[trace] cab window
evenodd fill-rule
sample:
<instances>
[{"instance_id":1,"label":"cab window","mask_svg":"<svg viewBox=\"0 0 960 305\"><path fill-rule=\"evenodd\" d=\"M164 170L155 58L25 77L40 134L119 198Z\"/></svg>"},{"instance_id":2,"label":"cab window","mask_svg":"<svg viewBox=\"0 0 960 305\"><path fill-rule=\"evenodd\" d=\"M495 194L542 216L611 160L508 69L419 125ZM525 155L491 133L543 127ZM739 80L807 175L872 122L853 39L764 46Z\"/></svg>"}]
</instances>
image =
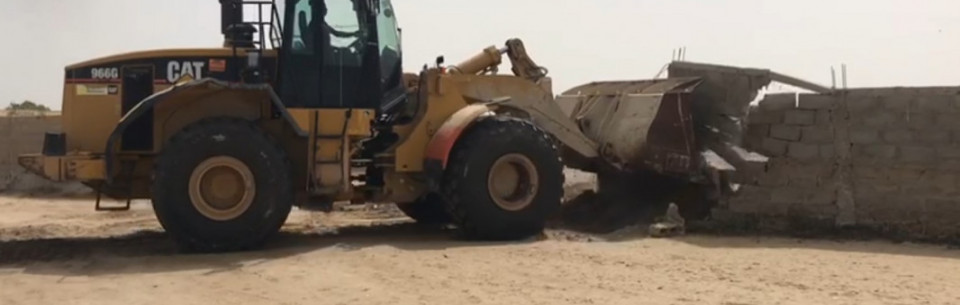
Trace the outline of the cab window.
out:
<instances>
[{"instance_id":1,"label":"cab window","mask_svg":"<svg viewBox=\"0 0 960 305\"><path fill-rule=\"evenodd\" d=\"M401 56L400 35L395 13L389 0L380 0L380 8L377 17L378 36L380 49L381 76L383 84L388 88L393 84L390 78L394 76L401 63Z\"/></svg>"}]
</instances>

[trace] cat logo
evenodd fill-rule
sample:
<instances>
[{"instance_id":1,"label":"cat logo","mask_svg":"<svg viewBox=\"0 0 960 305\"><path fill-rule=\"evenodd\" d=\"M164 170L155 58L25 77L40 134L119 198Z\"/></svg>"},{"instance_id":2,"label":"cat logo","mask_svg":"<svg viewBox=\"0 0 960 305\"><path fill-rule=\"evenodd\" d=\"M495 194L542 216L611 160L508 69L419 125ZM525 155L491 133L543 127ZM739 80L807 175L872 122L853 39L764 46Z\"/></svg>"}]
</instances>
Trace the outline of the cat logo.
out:
<instances>
[{"instance_id":1,"label":"cat logo","mask_svg":"<svg viewBox=\"0 0 960 305\"><path fill-rule=\"evenodd\" d=\"M203 69L206 63L202 61L170 61L167 65L167 81L170 83L177 83L182 81L186 81L203 78Z\"/></svg>"}]
</instances>

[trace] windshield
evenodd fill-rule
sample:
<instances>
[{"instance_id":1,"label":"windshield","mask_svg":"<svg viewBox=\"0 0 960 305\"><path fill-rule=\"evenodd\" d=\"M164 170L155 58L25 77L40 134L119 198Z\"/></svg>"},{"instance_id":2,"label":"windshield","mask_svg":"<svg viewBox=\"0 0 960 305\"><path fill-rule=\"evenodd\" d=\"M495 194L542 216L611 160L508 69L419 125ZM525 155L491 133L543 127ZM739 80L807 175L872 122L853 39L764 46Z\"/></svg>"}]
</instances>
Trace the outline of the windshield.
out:
<instances>
[{"instance_id":1,"label":"windshield","mask_svg":"<svg viewBox=\"0 0 960 305\"><path fill-rule=\"evenodd\" d=\"M401 50L400 31L398 27L395 12L389 0L380 0L380 10L377 16L378 36L381 55L381 73L386 83L394 73L401 61Z\"/></svg>"}]
</instances>

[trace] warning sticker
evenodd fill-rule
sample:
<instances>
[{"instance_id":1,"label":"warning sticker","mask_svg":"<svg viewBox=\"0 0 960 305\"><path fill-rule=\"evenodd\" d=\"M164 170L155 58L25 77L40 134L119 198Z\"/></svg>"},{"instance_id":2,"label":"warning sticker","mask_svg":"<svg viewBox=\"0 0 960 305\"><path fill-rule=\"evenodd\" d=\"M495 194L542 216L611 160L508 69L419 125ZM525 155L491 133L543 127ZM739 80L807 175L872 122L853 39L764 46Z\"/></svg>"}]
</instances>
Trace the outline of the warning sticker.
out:
<instances>
[{"instance_id":1,"label":"warning sticker","mask_svg":"<svg viewBox=\"0 0 960 305\"><path fill-rule=\"evenodd\" d=\"M222 72L226 71L226 60L222 59L210 59L209 62L209 71L214 72Z\"/></svg>"},{"instance_id":2,"label":"warning sticker","mask_svg":"<svg viewBox=\"0 0 960 305\"><path fill-rule=\"evenodd\" d=\"M78 84L76 87L76 95L108 95L109 93L108 87L104 85L90 85Z\"/></svg>"},{"instance_id":3,"label":"warning sticker","mask_svg":"<svg viewBox=\"0 0 960 305\"><path fill-rule=\"evenodd\" d=\"M118 86L114 85L95 85L78 84L76 87L76 95L113 95L118 94L119 90Z\"/></svg>"}]
</instances>

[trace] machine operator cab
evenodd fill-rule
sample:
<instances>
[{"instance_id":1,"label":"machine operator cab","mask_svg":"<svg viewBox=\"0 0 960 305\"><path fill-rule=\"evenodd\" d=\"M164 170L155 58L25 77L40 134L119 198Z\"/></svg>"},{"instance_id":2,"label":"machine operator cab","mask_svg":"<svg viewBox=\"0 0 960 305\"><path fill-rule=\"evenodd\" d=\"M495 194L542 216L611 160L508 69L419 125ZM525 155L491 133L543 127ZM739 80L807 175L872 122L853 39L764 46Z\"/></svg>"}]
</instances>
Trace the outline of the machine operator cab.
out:
<instances>
[{"instance_id":1,"label":"machine operator cab","mask_svg":"<svg viewBox=\"0 0 960 305\"><path fill-rule=\"evenodd\" d=\"M277 92L287 108L354 108L379 109L403 97L404 89L402 74L400 35L395 16L390 0L286 0L281 8L283 12L283 38L280 53Z\"/></svg>"}]
</instances>

